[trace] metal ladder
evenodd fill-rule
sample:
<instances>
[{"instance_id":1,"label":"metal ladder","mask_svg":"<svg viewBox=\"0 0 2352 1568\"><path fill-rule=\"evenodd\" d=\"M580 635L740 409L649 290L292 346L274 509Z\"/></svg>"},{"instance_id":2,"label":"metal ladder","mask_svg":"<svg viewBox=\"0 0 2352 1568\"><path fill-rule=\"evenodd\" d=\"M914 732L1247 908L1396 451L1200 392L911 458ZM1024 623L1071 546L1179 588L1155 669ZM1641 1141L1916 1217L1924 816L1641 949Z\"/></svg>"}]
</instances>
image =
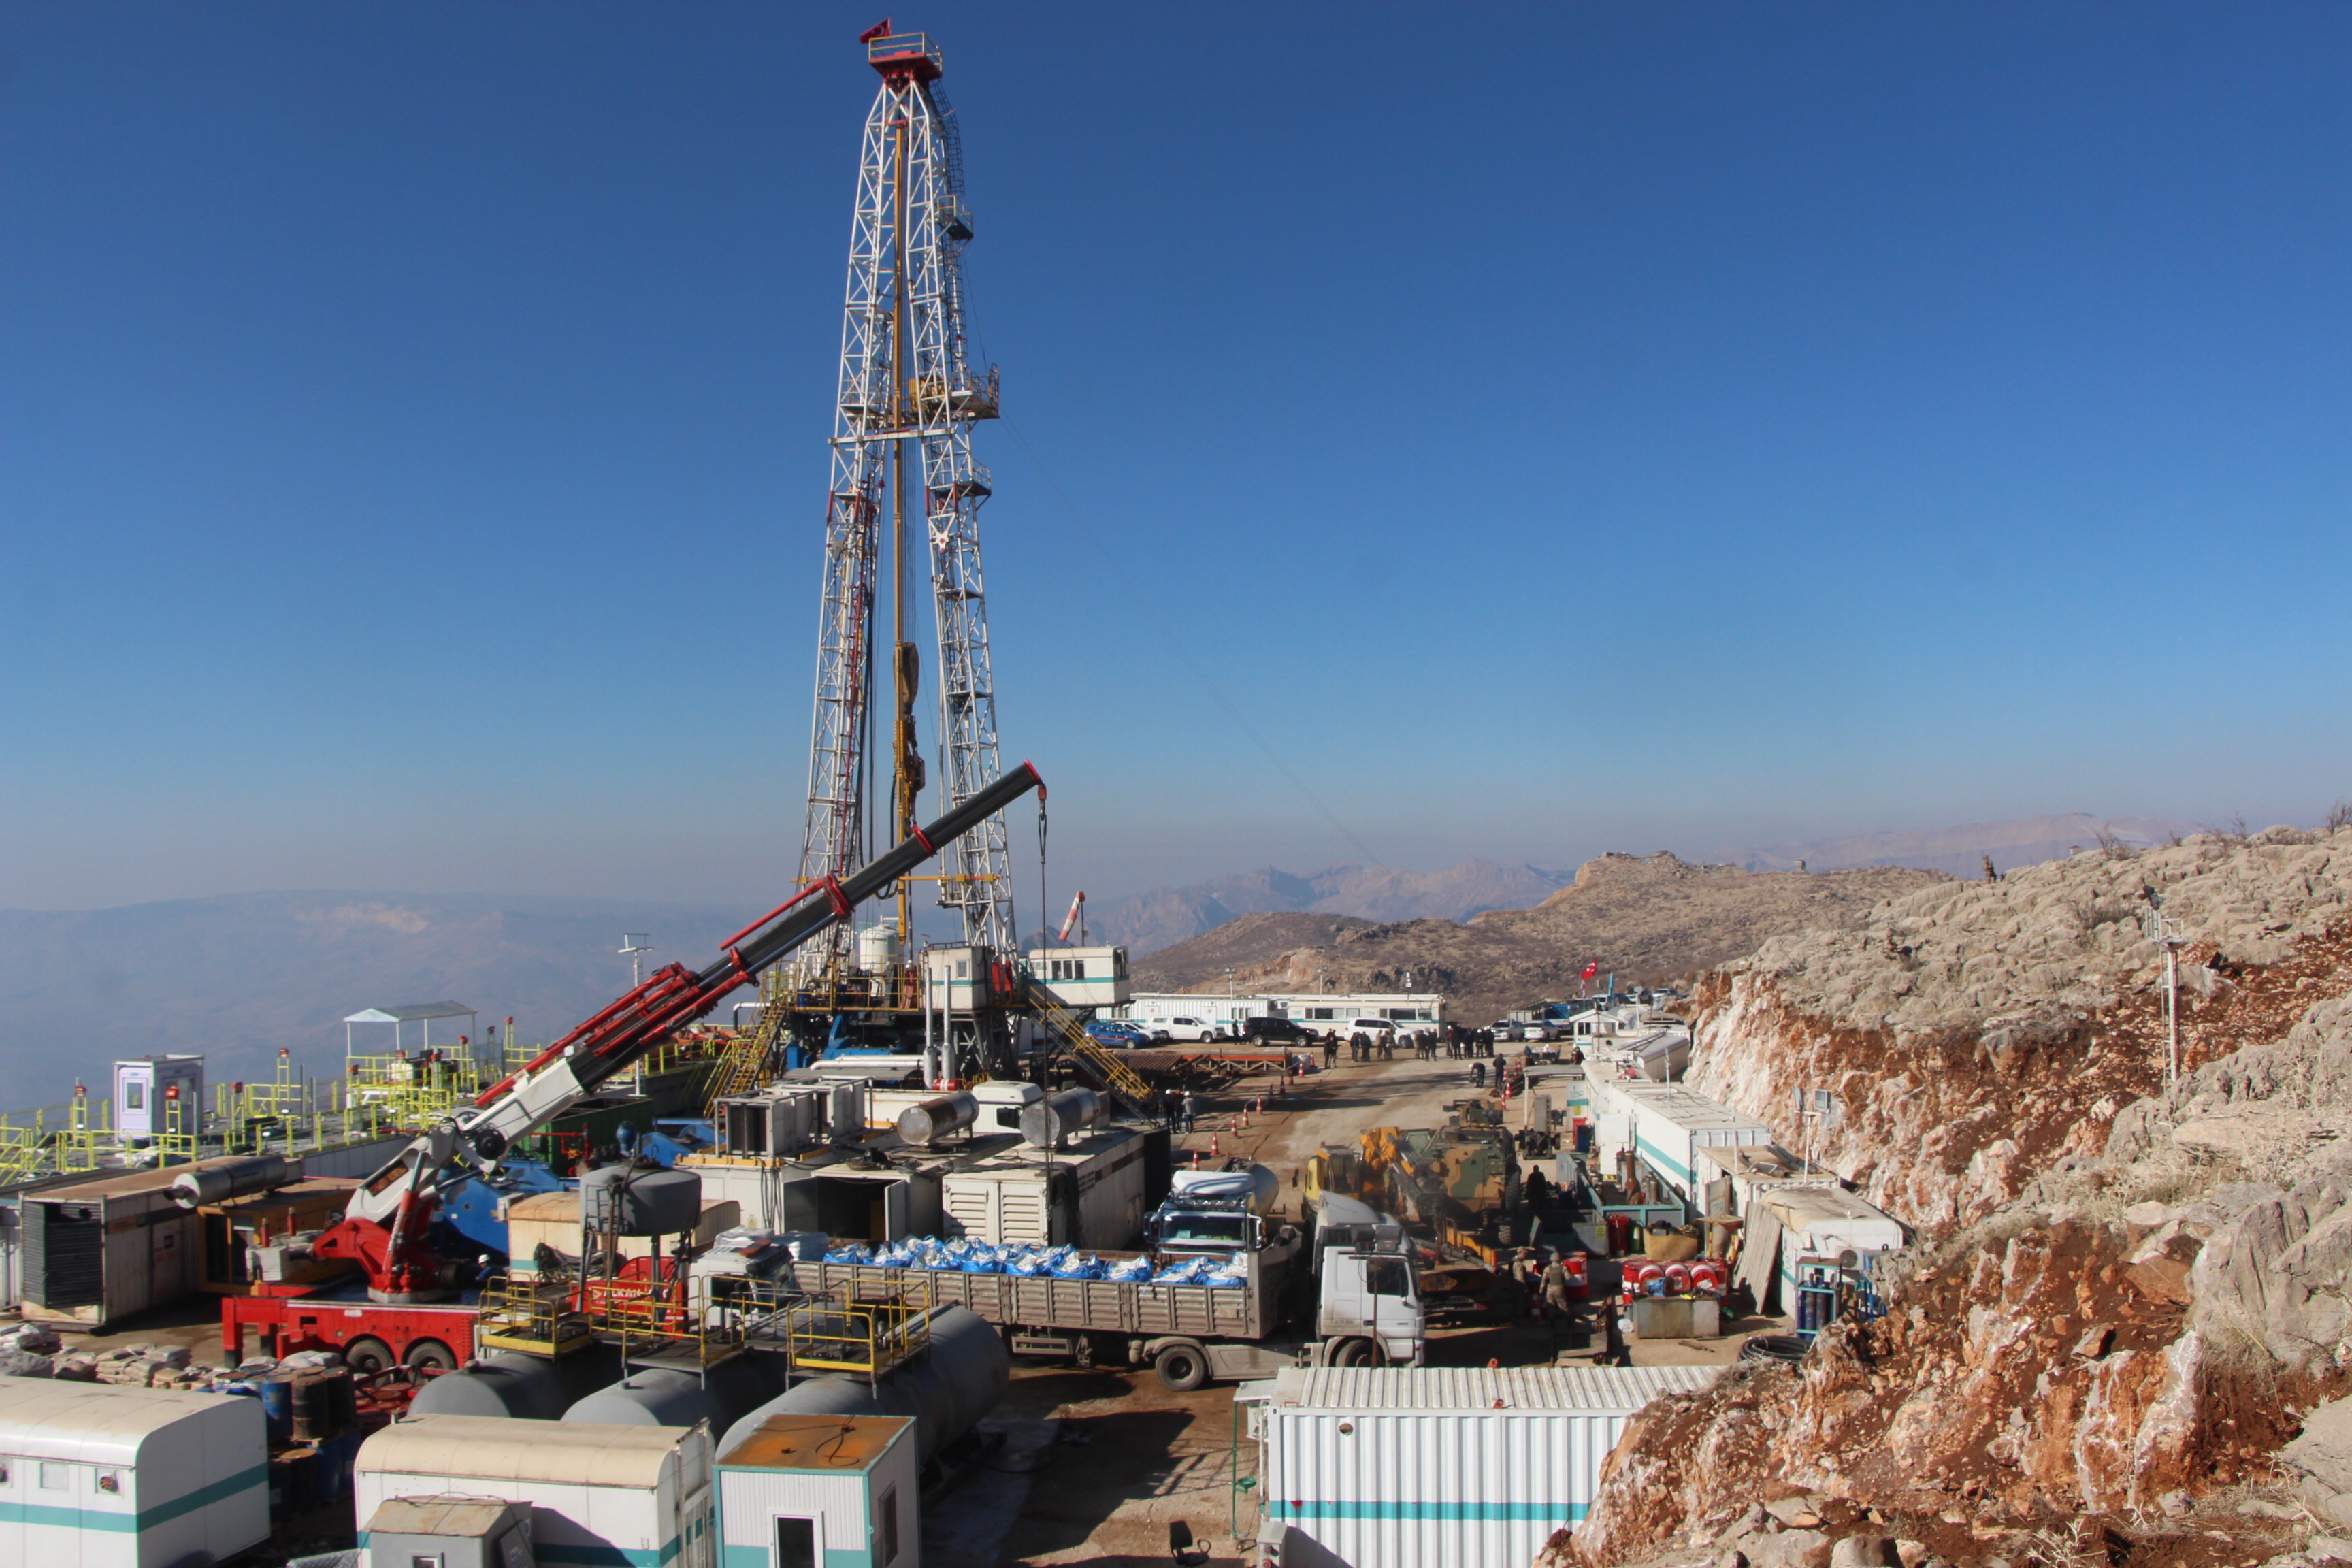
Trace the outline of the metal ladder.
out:
<instances>
[{"instance_id":1,"label":"metal ladder","mask_svg":"<svg viewBox=\"0 0 2352 1568\"><path fill-rule=\"evenodd\" d=\"M706 1115L713 1113L720 1100L757 1089L761 1069L777 1038L784 1032L785 1009L772 1005L762 1012L759 1024L751 1030L730 1042L710 1081L711 1085L704 1108Z\"/></svg>"},{"instance_id":2,"label":"metal ladder","mask_svg":"<svg viewBox=\"0 0 2352 1568\"><path fill-rule=\"evenodd\" d=\"M1074 1058L1134 1115L1149 1120L1156 1119L1153 1108L1154 1093L1147 1083L1114 1054L1089 1037L1077 1015L1061 1005L1047 987L1030 976L1020 977L1024 997L1029 1006L1061 1037Z\"/></svg>"}]
</instances>

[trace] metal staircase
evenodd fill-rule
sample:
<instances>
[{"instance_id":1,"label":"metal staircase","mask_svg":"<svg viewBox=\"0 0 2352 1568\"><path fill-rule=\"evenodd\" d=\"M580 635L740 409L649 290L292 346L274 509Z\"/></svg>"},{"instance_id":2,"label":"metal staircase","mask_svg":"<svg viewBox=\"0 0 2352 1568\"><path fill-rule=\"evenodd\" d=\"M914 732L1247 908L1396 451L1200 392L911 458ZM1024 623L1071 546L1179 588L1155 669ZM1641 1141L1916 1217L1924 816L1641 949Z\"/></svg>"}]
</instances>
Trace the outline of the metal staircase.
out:
<instances>
[{"instance_id":1,"label":"metal staircase","mask_svg":"<svg viewBox=\"0 0 2352 1568\"><path fill-rule=\"evenodd\" d=\"M786 1030L787 1010L772 1005L763 1011L759 1023L751 1032L740 1034L730 1042L709 1080L711 1086L705 1103L705 1115L712 1114L720 1100L750 1092L758 1087L762 1067Z\"/></svg>"},{"instance_id":2,"label":"metal staircase","mask_svg":"<svg viewBox=\"0 0 2352 1568\"><path fill-rule=\"evenodd\" d=\"M1098 1080L1105 1089L1123 1103L1130 1113L1146 1120L1158 1120L1153 1108L1155 1094L1147 1083L1114 1054L1086 1033L1083 1022L1076 1013L1062 1005L1046 985L1025 974L1021 977L1024 998L1029 1007L1056 1033L1083 1070Z\"/></svg>"}]
</instances>

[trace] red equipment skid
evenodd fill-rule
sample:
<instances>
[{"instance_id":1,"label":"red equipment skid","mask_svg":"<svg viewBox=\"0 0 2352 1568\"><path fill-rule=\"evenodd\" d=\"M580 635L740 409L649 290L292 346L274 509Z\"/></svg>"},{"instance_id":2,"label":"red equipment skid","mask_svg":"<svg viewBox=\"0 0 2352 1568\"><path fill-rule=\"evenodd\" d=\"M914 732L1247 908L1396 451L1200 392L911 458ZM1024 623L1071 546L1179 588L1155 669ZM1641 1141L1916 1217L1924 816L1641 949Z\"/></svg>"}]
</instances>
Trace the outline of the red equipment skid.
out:
<instances>
[{"instance_id":1,"label":"red equipment skid","mask_svg":"<svg viewBox=\"0 0 2352 1568\"><path fill-rule=\"evenodd\" d=\"M476 1308L454 1304L383 1305L314 1297L246 1297L223 1299L223 1350L233 1364L245 1359L245 1329L250 1326L259 1331L262 1353L279 1358L309 1348L338 1351L362 1374L396 1364L422 1365L446 1371L467 1363L475 1354Z\"/></svg>"}]
</instances>

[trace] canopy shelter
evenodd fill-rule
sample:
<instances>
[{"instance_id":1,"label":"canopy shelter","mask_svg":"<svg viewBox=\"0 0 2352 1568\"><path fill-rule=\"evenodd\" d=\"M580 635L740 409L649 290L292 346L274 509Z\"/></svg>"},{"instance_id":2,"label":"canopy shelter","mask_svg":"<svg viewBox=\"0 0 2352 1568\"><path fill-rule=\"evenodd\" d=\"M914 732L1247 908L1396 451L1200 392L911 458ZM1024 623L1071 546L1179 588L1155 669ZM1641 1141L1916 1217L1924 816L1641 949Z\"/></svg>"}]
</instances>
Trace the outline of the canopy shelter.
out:
<instances>
[{"instance_id":1,"label":"canopy shelter","mask_svg":"<svg viewBox=\"0 0 2352 1568\"><path fill-rule=\"evenodd\" d=\"M347 1056L354 1053L353 1026L361 1024L389 1024L394 1027L394 1051L404 1049L404 1028L408 1022L419 1023L423 1031L422 1049L430 1049L430 1023L434 1020L465 1016L470 1021L467 1037L469 1041L478 1037L478 1010L457 1001L443 1001L367 1008L347 1016Z\"/></svg>"}]
</instances>

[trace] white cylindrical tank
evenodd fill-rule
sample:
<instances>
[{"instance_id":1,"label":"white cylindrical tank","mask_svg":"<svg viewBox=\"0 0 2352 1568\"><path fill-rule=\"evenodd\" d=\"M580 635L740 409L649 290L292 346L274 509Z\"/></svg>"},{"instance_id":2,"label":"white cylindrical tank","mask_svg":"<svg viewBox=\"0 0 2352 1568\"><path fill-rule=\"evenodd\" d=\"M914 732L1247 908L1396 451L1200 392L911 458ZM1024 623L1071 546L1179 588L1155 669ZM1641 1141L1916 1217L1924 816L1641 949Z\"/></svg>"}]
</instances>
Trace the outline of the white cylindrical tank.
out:
<instances>
[{"instance_id":1,"label":"white cylindrical tank","mask_svg":"<svg viewBox=\"0 0 2352 1568\"><path fill-rule=\"evenodd\" d=\"M633 1237L680 1235L696 1229L701 1218L701 1181L692 1171L676 1169L641 1170L626 1165L610 1165L588 1172L581 1180L582 1214L586 1224L599 1233L613 1227L609 1215L617 1212L617 1234Z\"/></svg>"},{"instance_id":2,"label":"white cylindrical tank","mask_svg":"<svg viewBox=\"0 0 2352 1568\"><path fill-rule=\"evenodd\" d=\"M1036 1148L1055 1148L1066 1138L1101 1124L1108 1117L1108 1108L1100 1096L1082 1087L1074 1087L1023 1106L1020 1114L1020 1130L1024 1142Z\"/></svg>"},{"instance_id":3,"label":"white cylindrical tank","mask_svg":"<svg viewBox=\"0 0 2352 1568\"><path fill-rule=\"evenodd\" d=\"M856 1377L831 1375L809 1379L740 1417L728 1430L719 1447L722 1453L751 1435L768 1415L776 1414L887 1415L912 1416L916 1420L919 1460L926 1464L941 1449L960 1438L995 1405L1009 1384L1011 1360L996 1330L965 1307L949 1305L929 1313L929 1350L872 1387Z\"/></svg>"},{"instance_id":4,"label":"white cylindrical tank","mask_svg":"<svg viewBox=\"0 0 2352 1568\"><path fill-rule=\"evenodd\" d=\"M902 1110L896 1121L897 1133L904 1142L927 1145L948 1134L972 1126L979 1117L979 1101L969 1093L958 1092L935 1097Z\"/></svg>"},{"instance_id":5,"label":"white cylindrical tank","mask_svg":"<svg viewBox=\"0 0 2352 1568\"><path fill-rule=\"evenodd\" d=\"M882 970L897 961L900 951L897 930L894 924L883 923L859 930L856 935L856 962L860 967L870 972Z\"/></svg>"}]
</instances>

